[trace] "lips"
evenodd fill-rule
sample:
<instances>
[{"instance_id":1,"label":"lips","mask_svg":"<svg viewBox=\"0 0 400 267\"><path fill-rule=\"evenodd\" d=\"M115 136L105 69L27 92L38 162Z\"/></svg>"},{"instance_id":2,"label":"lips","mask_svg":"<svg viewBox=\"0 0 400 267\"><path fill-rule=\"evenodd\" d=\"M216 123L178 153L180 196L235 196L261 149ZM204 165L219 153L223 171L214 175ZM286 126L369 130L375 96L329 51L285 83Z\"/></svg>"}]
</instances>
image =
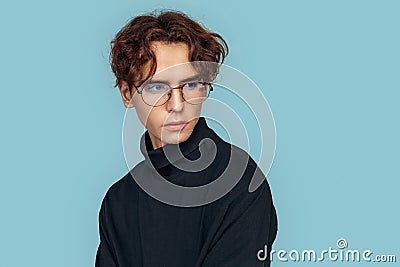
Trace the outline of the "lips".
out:
<instances>
[{"instance_id":1,"label":"lips","mask_svg":"<svg viewBox=\"0 0 400 267\"><path fill-rule=\"evenodd\" d=\"M164 126L175 125L186 124L186 121L175 121L177 122L173 122L165 124L164 125Z\"/></svg>"},{"instance_id":2,"label":"lips","mask_svg":"<svg viewBox=\"0 0 400 267\"><path fill-rule=\"evenodd\" d=\"M186 121L174 121L176 122L171 122L166 124L165 123L163 127L168 130L171 131L177 131L182 129L187 123Z\"/></svg>"}]
</instances>

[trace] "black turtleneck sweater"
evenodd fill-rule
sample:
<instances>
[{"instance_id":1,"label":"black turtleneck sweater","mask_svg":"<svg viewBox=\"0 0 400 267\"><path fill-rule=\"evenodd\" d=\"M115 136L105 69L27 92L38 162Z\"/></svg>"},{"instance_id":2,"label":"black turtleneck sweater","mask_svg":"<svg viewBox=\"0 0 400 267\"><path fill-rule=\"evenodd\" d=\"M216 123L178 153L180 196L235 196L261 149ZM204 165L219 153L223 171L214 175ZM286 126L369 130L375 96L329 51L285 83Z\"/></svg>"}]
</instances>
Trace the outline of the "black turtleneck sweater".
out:
<instances>
[{"instance_id":1,"label":"black turtleneck sweater","mask_svg":"<svg viewBox=\"0 0 400 267\"><path fill-rule=\"evenodd\" d=\"M213 139L217 149L216 157L207 168L194 172L184 170L169 162L162 148L153 149L147 130L143 135L141 141L141 151L145 159L134 168L140 168L139 172L129 172L109 188L102 202L99 214L99 225L100 243L97 250L95 266L100 267L239 267L271 266L268 257L264 259L265 252L258 252L266 248L269 252L277 234L277 218L269 187L266 178L254 192L248 192L249 184L258 166L249 156L244 173L230 191L218 199L205 205L185 206L168 204L155 198L140 186L137 179L133 178L132 173L140 173L142 179L149 179L154 168L164 179L179 186L196 187L207 184L217 179L225 170L232 154L231 145L223 140L208 126L204 117L200 117L190 137L185 141L178 144L169 144L165 146L178 146L184 157L189 160L198 159L201 155L199 147L201 139L208 138ZM257 255L264 257L260 260Z\"/></svg>"}]
</instances>

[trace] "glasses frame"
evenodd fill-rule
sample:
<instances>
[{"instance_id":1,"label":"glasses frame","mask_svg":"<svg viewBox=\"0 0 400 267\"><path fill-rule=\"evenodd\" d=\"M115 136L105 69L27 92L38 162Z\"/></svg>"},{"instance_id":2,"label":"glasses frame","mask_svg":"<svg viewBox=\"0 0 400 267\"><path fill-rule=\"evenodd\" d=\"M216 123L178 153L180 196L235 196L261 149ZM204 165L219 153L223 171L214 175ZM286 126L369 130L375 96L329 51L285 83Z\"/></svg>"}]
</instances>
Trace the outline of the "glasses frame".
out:
<instances>
[{"instance_id":1,"label":"glasses frame","mask_svg":"<svg viewBox=\"0 0 400 267\"><path fill-rule=\"evenodd\" d=\"M164 102L161 104L155 105L151 105L147 103L144 99L143 94L142 95L143 90L144 89L140 90L138 89L141 87L143 86L136 87L134 84L133 86L136 90L141 96L142 99L145 104L152 107L156 107L161 106L168 102L170 99L172 94L172 90L176 89L180 89L180 92L183 100L188 103L192 105L198 105L203 103L208 97L211 91L213 91L213 87L211 82L192 81L190 82L186 82L177 86L173 87L172 87L167 83L163 83L168 85L170 89L169 89L168 93L169 95L165 102ZM186 100L183 93L183 87L189 83L194 83L192 82L197 82L203 84L203 85L207 85L209 86L209 90L207 95L204 101L201 102L196 104L195 103L191 103Z\"/></svg>"}]
</instances>

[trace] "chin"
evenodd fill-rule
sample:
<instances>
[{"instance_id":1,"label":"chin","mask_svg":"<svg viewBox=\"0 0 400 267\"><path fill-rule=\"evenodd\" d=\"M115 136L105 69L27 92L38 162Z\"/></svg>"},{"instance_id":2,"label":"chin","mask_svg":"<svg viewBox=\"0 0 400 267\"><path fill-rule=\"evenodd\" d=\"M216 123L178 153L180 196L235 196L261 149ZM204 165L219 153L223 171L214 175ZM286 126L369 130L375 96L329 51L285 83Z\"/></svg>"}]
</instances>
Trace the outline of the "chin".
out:
<instances>
[{"instance_id":1,"label":"chin","mask_svg":"<svg viewBox=\"0 0 400 267\"><path fill-rule=\"evenodd\" d=\"M164 139L162 140L165 140L164 143L169 144L175 144L180 143L186 141L189 137L190 135L187 133L180 133L176 132L178 133L165 133Z\"/></svg>"},{"instance_id":2,"label":"chin","mask_svg":"<svg viewBox=\"0 0 400 267\"><path fill-rule=\"evenodd\" d=\"M192 127L186 128L186 127L180 131L173 131L163 130L162 135L160 133L160 139L164 141L162 142L165 144L175 144L183 142L187 140L190 136L193 130ZM190 126L192 125L188 125L186 126ZM161 136L163 137L162 139Z\"/></svg>"}]
</instances>

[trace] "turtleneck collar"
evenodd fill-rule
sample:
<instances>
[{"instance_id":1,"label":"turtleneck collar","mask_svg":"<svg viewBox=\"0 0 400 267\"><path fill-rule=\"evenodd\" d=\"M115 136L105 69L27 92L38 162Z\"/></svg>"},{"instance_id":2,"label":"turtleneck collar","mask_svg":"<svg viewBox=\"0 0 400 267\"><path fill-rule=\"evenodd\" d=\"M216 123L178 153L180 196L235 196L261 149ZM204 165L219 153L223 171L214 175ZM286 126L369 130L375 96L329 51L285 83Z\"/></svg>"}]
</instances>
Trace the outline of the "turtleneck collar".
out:
<instances>
[{"instance_id":1,"label":"turtleneck collar","mask_svg":"<svg viewBox=\"0 0 400 267\"><path fill-rule=\"evenodd\" d=\"M153 165L157 169L164 167L174 162L183 156L186 156L196 149L204 138L208 137L215 140L218 137L213 130L209 128L204 117L199 117L199 118L190 136L187 140L177 144L167 144L160 148L154 149L152 145L148 130L142 135L140 142L140 149L145 158L146 163ZM165 154L165 151L167 151L168 159Z\"/></svg>"}]
</instances>

